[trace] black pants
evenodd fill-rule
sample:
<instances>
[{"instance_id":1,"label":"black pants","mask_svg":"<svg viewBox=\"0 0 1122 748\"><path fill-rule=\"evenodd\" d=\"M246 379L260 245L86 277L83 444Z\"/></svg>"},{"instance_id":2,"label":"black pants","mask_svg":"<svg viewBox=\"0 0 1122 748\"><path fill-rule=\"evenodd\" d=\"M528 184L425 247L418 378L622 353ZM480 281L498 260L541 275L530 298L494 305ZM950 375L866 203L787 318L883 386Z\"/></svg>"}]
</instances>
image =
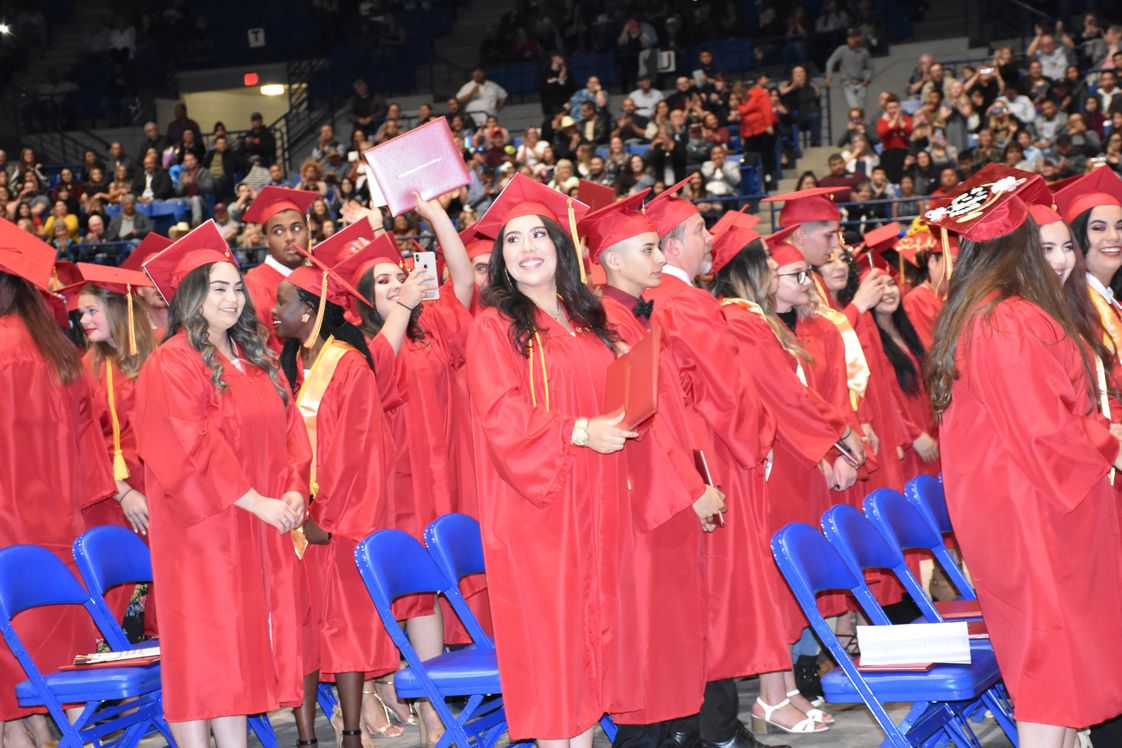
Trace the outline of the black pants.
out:
<instances>
[{"instance_id":1,"label":"black pants","mask_svg":"<svg viewBox=\"0 0 1122 748\"><path fill-rule=\"evenodd\" d=\"M706 683L702 707L699 714L647 725L620 725L612 748L658 748L672 732L699 732L702 740L713 742L724 742L733 738L739 727L739 698L735 678Z\"/></svg>"}]
</instances>

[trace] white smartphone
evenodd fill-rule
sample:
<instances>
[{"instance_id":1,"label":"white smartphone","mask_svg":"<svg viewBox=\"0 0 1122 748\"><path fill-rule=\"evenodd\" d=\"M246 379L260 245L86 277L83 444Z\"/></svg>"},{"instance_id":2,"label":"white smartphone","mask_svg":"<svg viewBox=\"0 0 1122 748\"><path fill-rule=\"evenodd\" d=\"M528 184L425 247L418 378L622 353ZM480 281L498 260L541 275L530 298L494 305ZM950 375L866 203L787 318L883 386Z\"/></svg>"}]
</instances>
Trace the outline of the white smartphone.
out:
<instances>
[{"instance_id":1,"label":"white smartphone","mask_svg":"<svg viewBox=\"0 0 1122 748\"><path fill-rule=\"evenodd\" d=\"M440 298L439 284L440 280L437 274L436 256L435 252L425 251L413 253L414 265L415 270L422 270L431 273L434 279L434 286L423 295L422 299L426 301L436 300Z\"/></svg>"}]
</instances>

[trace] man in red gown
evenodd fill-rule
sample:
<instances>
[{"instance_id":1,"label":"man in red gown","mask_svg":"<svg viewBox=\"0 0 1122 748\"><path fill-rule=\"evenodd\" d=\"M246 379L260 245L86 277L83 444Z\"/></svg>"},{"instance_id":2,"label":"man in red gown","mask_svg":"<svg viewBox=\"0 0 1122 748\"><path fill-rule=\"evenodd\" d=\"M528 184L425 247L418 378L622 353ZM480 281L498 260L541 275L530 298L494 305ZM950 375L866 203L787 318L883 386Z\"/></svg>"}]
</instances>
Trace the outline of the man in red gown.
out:
<instances>
[{"instance_id":1,"label":"man in red gown","mask_svg":"<svg viewBox=\"0 0 1122 748\"><path fill-rule=\"evenodd\" d=\"M661 193L646 209L660 237L660 247L667 260L660 285L646 291L654 305L652 323L663 328L663 344L677 370L686 401L687 419L695 447L704 451L713 476L727 498L726 526L704 539L703 550L708 590L706 673L707 682L699 719L676 722L669 739L683 746L699 738L707 748L745 748L759 744L740 720L736 679L751 674L787 670L792 666L778 617L770 615L776 604L768 587L759 583L765 564L774 563L758 529L764 522L755 512L767 503L764 466L776 429L749 380L739 374L736 342L721 323L719 301L693 284L694 277L706 271L711 262L710 235L696 207L690 201L674 197L685 181Z\"/></svg>"},{"instance_id":2,"label":"man in red gown","mask_svg":"<svg viewBox=\"0 0 1122 748\"><path fill-rule=\"evenodd\" d=\"M694 466L684 398L672 356L662 350L658 364L658 411L637 427L642 436L625 447L631 504L634 546L631 574L638 596L639 611L637 632L642 656L636 664L636 685L644 693L643 710L612 715L620 727L614 746L661 746L675 719L698 713L704 689L705 589L702 573L702 529L712 531L725 504L718 489L706 485ZM606 277L602 301L607 317L628 347L636 346L651 334L652 303L641 298L644 291L662 283L661 269L665 264L655 227L645 215L635 210L648 192L644 191L589 214L579 226L586 237L590 260L601 265Z\"/></svg>"},{"instance_id":3,"label":"man in red gown","mask_svg":"<svg viewBox=\"0 0 1122 748\"><path fill-rule=\"evenodd\" d=\"M263 188L242 218L246 223L260 223L268 252L263 263L247 272L244 279L246 290L252 301L259 320L267 327L269 346L279 353L282 346L275 333L271 313L275 305L278 285L295 269L305 263L300 250L309 250L309 233L305 214L318 194L314 192L269 186Z\"/></svg>"}]
</instances>

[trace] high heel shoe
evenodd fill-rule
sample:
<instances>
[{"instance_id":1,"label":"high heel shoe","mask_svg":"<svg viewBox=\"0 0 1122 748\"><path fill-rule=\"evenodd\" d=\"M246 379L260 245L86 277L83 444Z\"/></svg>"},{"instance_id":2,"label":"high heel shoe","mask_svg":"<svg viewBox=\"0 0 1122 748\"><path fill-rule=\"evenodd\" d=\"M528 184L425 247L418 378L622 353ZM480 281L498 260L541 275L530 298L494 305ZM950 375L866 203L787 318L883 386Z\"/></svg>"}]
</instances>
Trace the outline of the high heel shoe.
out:
<instances>
[{"instance_id":1,"label":"high heel shoe","mask_svg":"<svg viewBox=\"0 0 1122 748\"><path fill-rule=\"evenodd\" d=\"M365 730L361 729L357 730L348 730L344 729L344 724L340 705L336 705L331 717L330 722L331 726L335 733L336 743L336 748L342 748L343 736L360 736L362 745L362 748L375 748L375 743L372 736Z\"/></svg>"},{"instance_id":2,"label":"high heel shoe","mask_svg":"<svg viewBox=\"0 0 1122 748\"><path fill-rule=\"evenodd\" d=\"M372 737L391 738L395 738L404 735L405 731L404 727L395 724L390 710L380 696L375 690L364 690L362 694L372 696L376 699L382 710L385 717L385 724L380 727L372 727L368 721L364 717L363 722L363 727Z\"/></svg>"},{"instance_id":3,"label":"high heel shoe","mask_svg":"<svg viewBox=\"0 0 1122 748\"><path fill-rule=\"evenodd\" d=\"M809 716L791 726L786 726L772 720L771 717L774 712L790 704L790 699L788 698L774 705L768 704L758 697L756 703L764 712L763 718L752 713L752 731L757 734L767 734L769 725L790 734L807 734L828 731L828 727L817 722Z\"/></svg>"},{"instance_id":4,"label":"high heel shoe","mask_svg":"<svg viewBox=\"0 0 1122 748\"><path fill-rule=\"evenodd\" d=\"M418 721L417 716L412 705L407 705L408 711L406 717L402 717L395 708L390 707L374 689L373 694L377 697L387 711L390 719L395 724L405 726L418 726ZM375 684L386 686L393 687L393 680L373 680Z\"/></svg>"},{"instance_id":5,"label":"high heel shoe","mask_svg":"<svg viewBox=\"0 0 1122 748\"><path fill-rule=\"evenodd\" d=\"M834 723L834 718L828 713L819 708L820 704L825 703L820 700L812 701L808 699L808 703L811 703L812 708L804 712L807 716L817 722L820 722L826 725L830 725ZM785 693L789 701L793 696L802 696L801 692L797 688Z\"/></svg>"}]
</instances>

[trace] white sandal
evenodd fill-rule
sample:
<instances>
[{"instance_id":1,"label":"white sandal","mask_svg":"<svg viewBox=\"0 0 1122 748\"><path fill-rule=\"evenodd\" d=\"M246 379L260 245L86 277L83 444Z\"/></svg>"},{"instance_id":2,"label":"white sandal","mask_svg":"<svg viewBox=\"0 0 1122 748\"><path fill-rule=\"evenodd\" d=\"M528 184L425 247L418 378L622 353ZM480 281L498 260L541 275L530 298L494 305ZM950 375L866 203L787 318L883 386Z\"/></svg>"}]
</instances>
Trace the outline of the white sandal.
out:
<instances>
[{"instance_id":1,"label":"white sandal","mask_svg":"<svg viewBox=\"0 0 1122 748\"><path fill-rule=\"evenodd\" d=\"M772 721L771 717L774 712L790 704L789 698L775 705L769 705L758 697L755 702L764 710L764 716L760 717L753 713L752 718L753 733L766 735L769 725L790 734L809 734L827 731L830 727L819 723L809 716L789 727Z\"/></svg>"},{"instance_id":2,"label":"white sandal","mask_svg":"<svg viewBox=\"0 0 1122 748\"><path fill-rule=\"evenodd\" d=\"M828 725L833 724L834 720L832 716L818 707L824 703L823 699L808 700L813 708L804 712L808 717L818 722ZM788 699L801 694L798 689L794 689L785 693Z\"/></svg>"}]
</instances>

